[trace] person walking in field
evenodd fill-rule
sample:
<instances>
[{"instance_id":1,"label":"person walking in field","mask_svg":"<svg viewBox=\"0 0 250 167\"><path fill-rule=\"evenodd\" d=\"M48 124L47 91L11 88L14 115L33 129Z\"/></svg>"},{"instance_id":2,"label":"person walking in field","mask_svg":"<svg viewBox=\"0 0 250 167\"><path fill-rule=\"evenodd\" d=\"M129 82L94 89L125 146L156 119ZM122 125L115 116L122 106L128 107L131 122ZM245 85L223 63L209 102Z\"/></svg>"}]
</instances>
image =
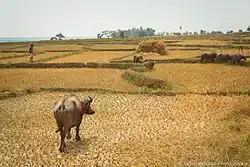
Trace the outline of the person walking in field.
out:
<instances>
[{"instance_id":1,"label":"person walking in field","mask_svg":"<svg viewBox=\"0 0 250 167\"><path fill-rule=\"evenodd\" d=\"M33 62L33 56L35 55L34 48L34 44L32 43L29 49L29 53L30 57L29 55L30 61L31 62Z\"/></svg>"},{"instance_id":2,"label":"person walking in field","mask_svg":"<svg viewBox=\"0 0 250 167\"><path fill-rule=\"evenodd\" d=\"M239 47L239 51L243 56L243 46L241 44Z\"/></svg>"}]
</instances>

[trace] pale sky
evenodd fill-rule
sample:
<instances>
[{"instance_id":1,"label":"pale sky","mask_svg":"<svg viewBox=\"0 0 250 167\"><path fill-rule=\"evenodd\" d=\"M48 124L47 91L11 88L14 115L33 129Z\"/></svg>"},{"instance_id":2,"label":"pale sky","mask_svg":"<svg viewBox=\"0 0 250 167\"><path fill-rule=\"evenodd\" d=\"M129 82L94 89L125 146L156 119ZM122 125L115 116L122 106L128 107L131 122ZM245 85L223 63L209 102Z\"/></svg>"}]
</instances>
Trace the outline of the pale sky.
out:
<instances>
[{"instance_id":1,"label":"pale sky","mask_svg":"<svg viewBox=\"0 0 250 167\"><path fill-rule=\"evenodd\" d=\"M0 0L0 37L51 37L61 32L68 37L74 37L78 36L85 37L95 37L97 33L107 29L109 30L126 29L140 26L153 28L157 31L178 32L181 25L184 31L188 30L193 32L202 29L209 31L216 30L226 31L230 29L235 30L243 29L245 31L250 24L250 0Z\"/></svg>"}]
</instances>

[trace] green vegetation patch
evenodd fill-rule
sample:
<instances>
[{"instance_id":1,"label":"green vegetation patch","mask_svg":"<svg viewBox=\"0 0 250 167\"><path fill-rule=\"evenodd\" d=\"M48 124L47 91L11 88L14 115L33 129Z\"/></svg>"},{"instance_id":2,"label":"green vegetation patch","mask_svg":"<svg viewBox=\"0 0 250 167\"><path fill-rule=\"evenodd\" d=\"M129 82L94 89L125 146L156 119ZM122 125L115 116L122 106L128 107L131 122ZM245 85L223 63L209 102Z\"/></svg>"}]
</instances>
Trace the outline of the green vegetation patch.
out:
<instances>
[{"instance_id":1,"label":"green vegetation patch","mask_svg":"<svg viewBox=\"0 0 250 167\"><path fill-rule=\"evenodd\" d=\"M171 84L167 84L162 80L154 78L148 77L140 73L135 72L131 71L125 71L127 72L123 73L121 77L138 86L145 87L153 89L163 89L170 90L173 88L169 85Z\"/></svg>"}]
</instances>

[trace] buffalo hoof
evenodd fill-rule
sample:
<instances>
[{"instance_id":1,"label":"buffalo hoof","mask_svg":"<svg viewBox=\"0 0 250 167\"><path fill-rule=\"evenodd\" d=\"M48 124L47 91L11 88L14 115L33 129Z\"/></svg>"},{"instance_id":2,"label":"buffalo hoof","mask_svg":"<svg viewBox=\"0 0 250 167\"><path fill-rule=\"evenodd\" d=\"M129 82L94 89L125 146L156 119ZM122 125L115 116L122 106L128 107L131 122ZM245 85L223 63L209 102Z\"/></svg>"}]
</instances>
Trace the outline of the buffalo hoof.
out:
<instances>
[{"instance_id":1,"label":"buffalo hoof","mask_svg":"<svg viewBox=\"0 0 250 167\"><path fill-rule=\"evenodd\" d=\"M60 152L64 152L64 147L60 147L59 150Z\"/></svg>"},{"instance_id":2,"label":"buffalo hoof","mask_svg":"<svg viewBox=\"0 0 250 167\"><path fill-rule=\"evenodd\" d=\"M67 139L71 139L72 137L71 133L70 135L69 133L66 137Z\"/></svg>"},{"instance_id":3,"label":"buffalo hoof","mask_svg":"<svg viewBox=\"0 0 250 167\"><path fill-rule=\"evenodd\" d=\"M75 138L77 141L81 140L80 136L76 136Z\"/></svg>"}]
</instances>

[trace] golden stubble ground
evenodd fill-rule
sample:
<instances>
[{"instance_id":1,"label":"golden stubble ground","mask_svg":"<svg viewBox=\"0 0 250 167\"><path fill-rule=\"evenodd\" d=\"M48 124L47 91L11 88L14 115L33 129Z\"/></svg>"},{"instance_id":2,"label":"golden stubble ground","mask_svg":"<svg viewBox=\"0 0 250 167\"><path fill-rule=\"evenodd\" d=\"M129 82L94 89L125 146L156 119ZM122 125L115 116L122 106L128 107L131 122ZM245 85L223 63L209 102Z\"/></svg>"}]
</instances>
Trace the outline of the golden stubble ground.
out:
<instances>
[{"instance_id":1,"label":"golden stubble ground","mask_svg":"<svg viewBox=\"0 0 250 167\"><path fill-rule=\"evenodd\" d=\"M70 52L46 52L42 54L37 54L33 56L33 61L38 61L44 59L51 58L57 56L64 56L62 55L66 54ZM13 58L5 59L0 59L0 63L30 63L29 56L28 52L24 54L26 56L22 57ZM17 53L16 54L17 56Z\"/></svg>"},{"instance_id":2,"label":"golden stubble ground","mask_svg":"<svg viewBox=\"0 0 250 167\"><path fill-rule=\"evenodd\" d=\"M110 60L132 54L132 52L124 51L115 52L113 51L90 51L82 53L67 57L56 59L48 62L53 63L58 63L75 62L91 62L104 63L108 63Z\"/></svg>"},{"instance_id":3,"label":"golden stubble ground","mask_svg":"<svg viewBox=\"0 0 250 167\"><path fill-rule=\"evenodd\" d=\"M203 52L199 50L169 50L168 53L170 54L166 55L160 55L156 53L144 53L143 55L144 59L148 59L150 60L154 59L158 60L167 59L177 59L177 58L181 59L185 59L194 58L198 56ZM128 57L126 57L120 60L133 60L133 55L132 55Z\"/></svg>"},{"instance_id":4,"label":"golden stubble ground","mask_svg":"<svg viewBox=\"0 0 250 167\"><path fill-rule=\"evenodd\" d=\"M52 88L99 88L117 91L131 91L140 90L140 88L135 85L129 83L121 78L121 74L125 71L124 70L110 69L95 69L87 68L89 69L79 68L73 69L2 69L0 72L0 89L3 90L21 91L27 89Z\"/></svg>"},{"instance_id":5,"label":"golden stubble ground","mask_svg":"<svg viewBox=\"0 0 250 167\"><path fill-rule=\"evenodd\" d=\"M239 104L243 107L248 105L250 101L248 96L235 96L230 97L222 96L207 96L193 95L170 97L139 95L101 94L91 92L75 93L83 98L90 96L94 98L93 107L96 112L94 116L85 116L79 132L83 140L78 142L73 139L66 141L67 148L65 153L58 152L59 142L59 134L54 133L57 129L52 110L53 102L65 96L67 94L59 93L43 93L28 95L1 101L0 106L0 123L1 133L0 148L1 166L22 166L26 165L37 166L58 166L62 165L71 166L75 165L124 166L168 166L166 165L175 166L182 163L207 161L206 162L219 162L223 161L223 157L218 150L223 150L224 148L211 147L207 140L216 136L221 130L221 125L218 120L222 118ZM74 129L72 134L76 135Z\"/></svg>"},{"instance_id":6,"label":"golden stubble ground","mask_svg":"<svg viewBox=\"0 0 250 167\"><path fill-rule=\"evenodd\" d=\"M60 51L65 50L81 50L82 48L82 46L81 45L71 44L64 45L60 44L52 44L54 43L48 44L38 44L40 43L36 44L35 42L34 47L34 51L36 52L40 52L48 50L52 50L56 51L56 50ZM30 46L30 42L29 44L24 44L23 47L17 47L19 48L12 47L14 48L10 50L21 51L26 51L28 52Z\"/></svg>"},{"instance_id":7,"label":"golden stubble ground","mask_svg":"<svg viewBox=\"0 0 250 167\"><path fill-rule=\"evenodd\" d=\"M228 92L233 91L237 92L242 91L248 91L250 88L250 68L241 66L236 66L221 64L157 64L155 70L148 73L151 76L157 77L161 79L166 80L171 82L174 90L182 92L204 93L209 92Z\"/></svg>"},{"instance_id":8,"label":"golden stubble ground","mask_svg":"<svg viewBox=\"0 0 250 167\"><path fill-rule=\"evenodd\" d=\"M97 44L93 45L89 48L98 49L132 49L137 47L137 45L123 44Z\"/></svg>"}]
</instances>

